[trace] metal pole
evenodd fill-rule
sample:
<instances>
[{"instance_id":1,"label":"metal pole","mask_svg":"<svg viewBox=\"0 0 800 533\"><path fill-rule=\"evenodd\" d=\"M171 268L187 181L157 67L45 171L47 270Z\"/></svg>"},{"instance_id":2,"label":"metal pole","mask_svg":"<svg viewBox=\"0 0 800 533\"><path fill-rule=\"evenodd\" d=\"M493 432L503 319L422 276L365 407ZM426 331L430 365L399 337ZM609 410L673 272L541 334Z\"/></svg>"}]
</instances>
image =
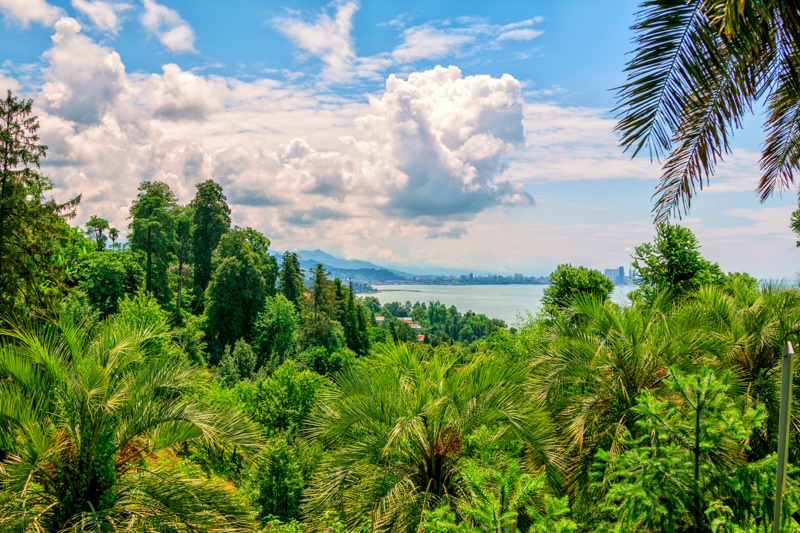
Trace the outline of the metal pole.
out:
<instances>
[{"instance_id":1,"label":"metal pole","mask_svg":"<svg viewBox=\"0 0 800 533\"><path fill-rule=\"evenodd\" d=\"M777 462L777 476L773 528L773 533L780 533L780 529L782 509L782 498L786 474L788 457L788 434L790 418L792 385L792 367L794 351L791 341L787 345L783 351L781 385L780 408L778 453Z\"/></svg>"}]
</instances>

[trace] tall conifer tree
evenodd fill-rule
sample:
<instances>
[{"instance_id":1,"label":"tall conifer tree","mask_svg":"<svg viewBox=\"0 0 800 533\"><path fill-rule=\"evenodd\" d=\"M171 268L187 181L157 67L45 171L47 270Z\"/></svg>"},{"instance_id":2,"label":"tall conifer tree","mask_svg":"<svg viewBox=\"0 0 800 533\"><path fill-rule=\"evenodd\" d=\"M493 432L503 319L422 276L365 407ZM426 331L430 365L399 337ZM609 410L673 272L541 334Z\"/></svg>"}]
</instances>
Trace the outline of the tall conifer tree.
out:
<instances>
[{"instance_id":1,"label":"tall conifer tree","mask_svg":"<svg viewBox=\"0 0 800 533\"><path fill-rule=\"evenodd\" d=\"M193 278L194 286L193 290L198 308L202 308L204 293L213 274L212 256L222 236L230 230L231 220L230 215L231 211L221 186L212 180L207 180L197 185L197 194L190 204L193 210L192 219L193 249Z\"/></svg>"},{"instance_id":2,"label":"tall conifer tree","mask_svg":"<svg viewBox=\"0 0 800 533\"><path fill-rule=\"evenodd\" d=\"M0 101L0 316L35 312L52 307L54 303L64 292L66 262L58 260L59 247L75 237L64 220L75 215L74 209L80 201L80 195L62 204L45 199L45 193L52 188L51 180L39 173L40 160L45 157L47 148L39 142L37 117L32 116L32 101L15 98L9 90L6 98Z\"/></svg>"}]
</instances>

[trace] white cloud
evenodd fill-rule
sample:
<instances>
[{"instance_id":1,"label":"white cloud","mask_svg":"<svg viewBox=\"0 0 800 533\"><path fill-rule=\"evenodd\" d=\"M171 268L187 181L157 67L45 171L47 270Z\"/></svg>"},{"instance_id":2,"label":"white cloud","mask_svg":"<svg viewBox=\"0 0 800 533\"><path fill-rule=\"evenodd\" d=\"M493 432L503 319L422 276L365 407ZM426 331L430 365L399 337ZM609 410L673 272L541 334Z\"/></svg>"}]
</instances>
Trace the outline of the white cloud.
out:
<instances>
[{"instance_id":1,"label":"white cloud","mask_svg":"<svg viewBox=\"0 0 800 533\"><path fill-rule=\"evenodd\" d=\"M50 5L44 0L0 0L0 10L7 19L13 19L25 26L32 22L36 22L47 25L54 23L64 13L60 8Z\"/></svg>"},{"instance_id":2,"label":"white cloud","mask_svg":"<svg viewBox=\"0 0 800 533\"><path fill-rule=\"evenodd\" d=\"M449 21L431 21L421 24L407 26L408 15L380 25L395 27L400 31L401 42L391 51L384 51L371 56L357 56L352 33L354 15L360 7L356 0L348 0L330 4L312 19L292 10L289 15L276 18L272 21L276 29L288 37L298 50L300 57L309 56L320 59L324 64L322 75L325 80L335 82L346 82L356 78L383 79L390 68L402 66L405 73L412 72L414 63L420 60L434 60L465 54L473 54L482 49L501 49L503 41L534 39L543 33L530 27L542 21L540 16L503 25L490 24L487 19L472 17L459 17L454 24ZM333 17L327 12L332 8L336 10Z\"/></svg>"},{"instance_id":3,"label":"white cloud","mask_svg":"<svg viewBox=\"0 0 800 533\"><path fill-rule=\"evenodd\" d=\"M98 29L115 34L119 30L120 24L119 14L133 7L129 4L123 3L111 3L100 0L72 0L72 6L77 10L89 18Z\"/></svg>"},{"instance_id":4,"label":"white cloud","mask_svg":"<svg viewBox=\"0 0 800 533\"><path fill-rule=\"evenodd\" d=\"M503 169L503 156L523 140L521 91L519 82L507 74L499 79L488 76L469 76L464 78L457 67L438 68L413 74L406 81L390 75L382 98L371 101L372 112L359 120L359 125L379 153L390 155L390 164L402 171L407 179L394 189L387 207L405 216L419 216L435 218L474 214L494 205L530 203L531 199L520 187L496 179Z\"/></svg>"},{"instance_id":5,"label":"white cloud","mask_svg":"<svg viewBox=\"0 0 800 533\"><path fill-rule=\"evenodd\" d=\"M536 30L529 28L523 28L506 31L500 34L497 38L498 41L511 40L530 40L542 35L544 31Z\"/></svg>"},{"instance_id":6,"label":"white cloud","mask_svg":"<svg viewBox=\"0 0 800 533\"><path fill-rule=\"evenodd\" d=\"M401 63L409 63L421 59L436 59L457 53L464 45L475 41L475 36L448 29L437 28L430 26L415 26L404 31L404 41L392 53L392 58Z\"/></svg>"},{"instance_id":7,"label":"white cloud","mask_svg":"<svg viewBox=\"0 0 800 533\"><path fill-rule=\"evenodd\" d=\"M97 44L90 38L80 33L81 25L74 19L64 17L55 24L56 31L52 38L53 47L43 55L47 63L44 74L47 81L43 86L39 103L49 110L69 120L84 123L97 123L106 111L128 87L124 66L117 52Z\"/></svg>"},{"instance_id":8,"label":"white cloud","mask_svg":"<svg viewBox=\"0 0 800 533\"><path fill-rule=\"evenodd\" d=\"M174 53L189 52L194 52L194 32L187 22L176 11L158 3L153 0L143 0L145 10L141 17L141 22L150 33L156 35L160 42Z\"/></svg>"},{"instance_id":9,"label":"white cloud","mask_svg":"<svg viewBox=\"0 0 800 533\"><path fill-rule=\"evenodd\" d=\"M19 90L20 86L17 80L14 78L5 74L1 69L0 72L0 98L5 98L7 91L17 92Z\"/></svg>"},{"instance_id":10,"label":"white cloud","mask_svg":"<svg viewBox=\"0 0 800 533\"><path fill-rule=\"evenodd\" d=\"M370 236L381 239L432 237L451 239L465 235L465 223L488 208L531 203L520 186L499 179L505 156L523 141L521 84L512 77L463 76L457 67L439 68L413 74L407 80L391 76L382 95L366 103L313 92L270 79L249 81L185 71L175 64L164 65L162 74L127 74L117 53L82 34L76 20L65 18L57 23L52 48L44 54L46 83L37 98L44 142L50 146L45 168L55 182L57 196L84 194L78 223L94 213L109 218L118 228L126 225L127 209L141 179L165 180L185 203L192 198L196 182L213 178L224 186L238 223L254 225L279 241L309 244L323 237L358 242Z\"/></svg>"},{"instance_id":11,"label":"white cloud","mask_svg":"<svg viewBox=\"0 0 800 533\"><path fill-rule=\"evenodd\" d=\"M355 56L351 34L352 28L352 18L359 7L358 1L349 1L336 4L336 13L332 18L326 11L321 14L312 22L305 21L297 15L279 18L274 21L276 28L283 33L301 50L321 59L325 64L323 75L328 79L334 81L345 81L351 77L353 64Z\"/></svg>"}]
</instances>

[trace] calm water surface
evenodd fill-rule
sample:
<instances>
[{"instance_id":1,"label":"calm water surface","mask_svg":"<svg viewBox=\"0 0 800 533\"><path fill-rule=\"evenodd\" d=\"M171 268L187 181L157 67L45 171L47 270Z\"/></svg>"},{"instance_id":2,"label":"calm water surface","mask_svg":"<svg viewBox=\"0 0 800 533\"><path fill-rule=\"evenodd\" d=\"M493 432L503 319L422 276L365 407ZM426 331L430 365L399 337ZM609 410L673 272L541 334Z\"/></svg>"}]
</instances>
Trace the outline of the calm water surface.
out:
<instances>
[{"instance_id":1,"label":"calm water surface","mask_svg":"<svg viewBox=\"0 0 800 533\"><path fill-rule=\"evenodd\" d=\"M438 301L448 306L454 305L461 313L471 310L476 313L482 313L491 318L503 319L508 325L517 324L520 316L525 317L527 312L535 313L539 310L543 291L548 285L374 285L378 292L361 296L376 296L382 304L395 301L404 303L408 300L412 303ZM612 297L613 301L623 303L628 293L636 288L633 286L617 286Z\"/></svg>"}]
</instances>

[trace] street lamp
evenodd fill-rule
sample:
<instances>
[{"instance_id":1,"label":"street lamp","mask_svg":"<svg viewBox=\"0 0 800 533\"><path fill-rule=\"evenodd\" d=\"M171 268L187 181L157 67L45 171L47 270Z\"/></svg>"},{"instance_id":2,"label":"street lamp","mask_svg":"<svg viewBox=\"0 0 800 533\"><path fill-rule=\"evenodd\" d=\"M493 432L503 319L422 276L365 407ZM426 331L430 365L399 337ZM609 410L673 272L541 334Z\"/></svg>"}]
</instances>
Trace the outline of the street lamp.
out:
<instances>
[{"instance_id":1,"label":"street lamp","mask_svg":"<svg viewBox=\"0 0 800 533\"><path fill-rule=\"evenodd\" d=\"M779 430L779 436L777 466L777 474L773 529L773 533L780 533L780 529L782 505L782 498L786 475L788 456L788 433L790 420L792 384L792 367L794 352L792 342L788 342L783 352L782 365ZM793 518L800 523L800 511L793 513Z\"/></svg>"}]
</instances>

